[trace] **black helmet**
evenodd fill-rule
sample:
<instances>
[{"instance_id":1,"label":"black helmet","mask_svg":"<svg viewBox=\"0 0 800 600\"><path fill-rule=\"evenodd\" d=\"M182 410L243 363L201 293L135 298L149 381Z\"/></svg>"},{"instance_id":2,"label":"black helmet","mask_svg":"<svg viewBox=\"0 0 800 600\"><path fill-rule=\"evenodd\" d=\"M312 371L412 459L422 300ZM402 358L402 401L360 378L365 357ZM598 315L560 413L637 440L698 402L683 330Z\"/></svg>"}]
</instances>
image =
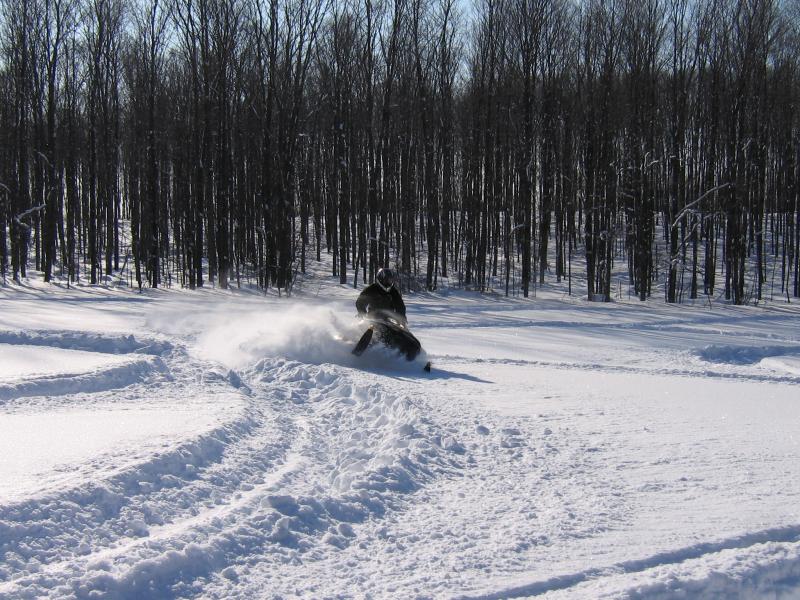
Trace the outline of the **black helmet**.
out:
<instances>
[{"instance_id":1,"label":"black helmet","mask_svg":"<svg viewBox=\"0 0 800 600\"><path fill-rule=\"evenodd\" d=\"M380 268L376 275L376 281L384 291L388 292L395 284L397 279L397 274L392 268Z\"/></svg>"}]
</instances>

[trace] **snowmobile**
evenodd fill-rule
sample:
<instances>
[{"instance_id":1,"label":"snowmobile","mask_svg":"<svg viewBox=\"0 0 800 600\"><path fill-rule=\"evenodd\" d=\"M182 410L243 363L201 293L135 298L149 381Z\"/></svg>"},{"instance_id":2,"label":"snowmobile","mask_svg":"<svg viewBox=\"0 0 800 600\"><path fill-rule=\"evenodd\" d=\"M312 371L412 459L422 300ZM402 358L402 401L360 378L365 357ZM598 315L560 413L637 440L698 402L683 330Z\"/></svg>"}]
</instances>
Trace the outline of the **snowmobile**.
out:
<instances>
[{"instance_id":1,"label":"snowmobile","mask_svg":"<svg viewBox=\"0 0 800 600\"><path fill-rule=\"evenodd\" d=\"M422 350L420 342L409 330L406 319L400 314L387 310L376 310L362 315L362 320L368 324L368 328L364 333L352 351L354 355L361 356L374 339L382 343L386 346L398 350L409 361L413 361ZM423 369L430 373L431 363L427 362Z\"/></svg>"}]
</instances>

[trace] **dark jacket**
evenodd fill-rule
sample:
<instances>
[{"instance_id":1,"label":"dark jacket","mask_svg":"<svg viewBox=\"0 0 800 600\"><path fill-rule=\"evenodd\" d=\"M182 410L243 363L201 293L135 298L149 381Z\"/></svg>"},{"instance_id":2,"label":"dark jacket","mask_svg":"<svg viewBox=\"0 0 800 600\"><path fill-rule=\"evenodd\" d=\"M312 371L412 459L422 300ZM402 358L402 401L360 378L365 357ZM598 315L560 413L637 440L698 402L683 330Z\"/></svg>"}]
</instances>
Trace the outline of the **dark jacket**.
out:
<instances>
[{"instance_id":1,"label":"dark jacket","mask_svg":"<svg viewBox=\"0 0 800 600\"><path fill-rule=\"evenodd\" d=\"M399 291L393 286L387 293L378 283L373 283L363 290L356 301L356 307L359 314L361 315L378 310L388 310L399 314L405 318L406 314L406 308Z\"/></svg>"}]
</instances>

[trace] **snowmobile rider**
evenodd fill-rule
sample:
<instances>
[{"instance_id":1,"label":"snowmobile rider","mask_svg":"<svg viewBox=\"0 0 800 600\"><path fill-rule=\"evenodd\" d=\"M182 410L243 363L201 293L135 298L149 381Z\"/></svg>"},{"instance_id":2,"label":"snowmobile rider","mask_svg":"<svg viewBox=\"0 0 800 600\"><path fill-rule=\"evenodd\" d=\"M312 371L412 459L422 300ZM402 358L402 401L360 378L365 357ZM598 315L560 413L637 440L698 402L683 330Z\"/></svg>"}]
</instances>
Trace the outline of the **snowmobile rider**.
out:
<instances>
[{"instance_id":1,"label":"snowmobile rider","mask_svg":"<svg viewBox=\"0 0 800 600\"><path fill-rule=\"evenodd\" d=\"M356 300L356 306L359 317L370 317L372 323L353 350L353 354L360 356L371 342L373 335L385 345L398 350L410 361L414 360L422 350L420 342L407 328L406 307L397 286L397 273L389 268L381 268L376 275L375 282L364 289ZM430 361L423 367L428 373L431 369Z\"/></svg>"},{"instance_id":2,"label":"snowmobile rider","mask_svg":"<svg viewBox=\"0 0 800 600\"><path fill-rule=\"evenodd\" d=\"M356 300L356 307L360 317L378 311L390 311L400 316L405 323L406 319L406 308L400 293L396 286L397 280L397 273L392 268L381 268L376 275L375 282L364 289Z\"/></svg>"}]
</instances>

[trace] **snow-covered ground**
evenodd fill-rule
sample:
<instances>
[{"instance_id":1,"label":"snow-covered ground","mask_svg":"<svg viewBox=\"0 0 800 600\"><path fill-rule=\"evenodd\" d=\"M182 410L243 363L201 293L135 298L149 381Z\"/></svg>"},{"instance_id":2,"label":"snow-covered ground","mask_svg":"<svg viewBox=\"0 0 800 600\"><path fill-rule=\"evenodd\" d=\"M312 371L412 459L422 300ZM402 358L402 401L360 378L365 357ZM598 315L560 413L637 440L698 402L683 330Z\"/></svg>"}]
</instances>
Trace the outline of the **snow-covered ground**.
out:
<instances>
[{"instance_id":1,"label":"snow-covered ground","mask_svg":"<svg viewBox=\"0 0 800 600\"><path fill-rule=\"evenodd\" d=\"M32 282L0 289L0 598L173 598L369 597L374 598L645 597L800 597L800 306L777 303L761 307L669 306L657 301L598 304L544 289L531 301L457 292L408 296L410 323L435 365L431 374L374 346L358 359L349 353L361 330L352 318L355 290L320 279L290 299L215 290L135 292L91 287L63 288Z\"/></svg>"}]
</instances>

